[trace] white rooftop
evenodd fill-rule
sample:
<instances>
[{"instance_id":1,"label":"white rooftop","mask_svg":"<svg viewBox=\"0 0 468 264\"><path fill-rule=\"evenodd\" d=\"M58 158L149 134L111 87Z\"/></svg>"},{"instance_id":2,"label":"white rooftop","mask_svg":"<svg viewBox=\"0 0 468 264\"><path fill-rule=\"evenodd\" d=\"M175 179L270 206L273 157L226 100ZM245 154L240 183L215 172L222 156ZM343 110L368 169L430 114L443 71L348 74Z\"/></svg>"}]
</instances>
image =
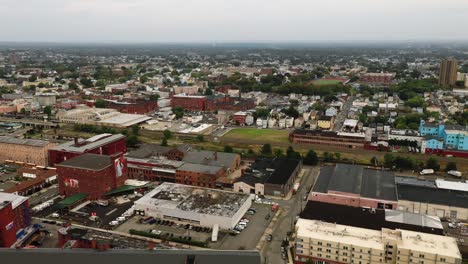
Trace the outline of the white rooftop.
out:
<instances>
[{"instance_id":1,"label":"white rooftop","mask_svg":"<svg viewBox=\"0 0 468 264\"><path fill-rule=\"evenodd\" d=\"M6 201L11 202L12 204L13 210L24 202L28 200L28 197L21 196L13 194L2 192L0 192L0 207L2 203Z\"/></svg>"},{"instance_id":2,"label":"white rooftop","mask_svg":"<svg viewBox=\"0 0 468 264\"><path fill-rule=\"evenodd\" d=\"M452 190L463 191L468 192L468 182L462 182L448 181L441 179L436 179L435 183L436 183L437 188L444 189Z\"/></svg>"}]
</instances>

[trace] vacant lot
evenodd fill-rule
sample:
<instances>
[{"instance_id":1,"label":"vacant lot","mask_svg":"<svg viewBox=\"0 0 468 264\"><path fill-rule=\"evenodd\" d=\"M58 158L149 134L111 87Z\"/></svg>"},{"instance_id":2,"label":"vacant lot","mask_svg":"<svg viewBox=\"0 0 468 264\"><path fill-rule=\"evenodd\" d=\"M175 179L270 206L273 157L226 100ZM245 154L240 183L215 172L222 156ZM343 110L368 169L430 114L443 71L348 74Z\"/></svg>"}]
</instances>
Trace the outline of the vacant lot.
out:
<instances>
[{"instance_id":1,"label":"vacant lot","mask_svg":"<svg viewBox=\"0 0 468 264\"><path fill-rule=\"evenodd\" d=\"M243 140L250 140L265 141L265 143L269 143L282 142L287 143L288 141L289 131L285 130L260 129L255 128L237 128L231 130L223 136L221 140L224 139L233 140L237 140L241 143L243 143Z\"/></svg>"}]
</instances>

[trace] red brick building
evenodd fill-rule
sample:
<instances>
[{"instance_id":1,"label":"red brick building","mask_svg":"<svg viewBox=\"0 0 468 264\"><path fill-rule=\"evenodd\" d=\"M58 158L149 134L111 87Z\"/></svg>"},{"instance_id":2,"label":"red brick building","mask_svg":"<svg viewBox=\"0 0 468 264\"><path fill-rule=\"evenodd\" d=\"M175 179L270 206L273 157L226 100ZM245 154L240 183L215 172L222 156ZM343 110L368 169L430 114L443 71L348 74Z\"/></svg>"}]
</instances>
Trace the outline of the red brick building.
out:
<instances>
[{"instance_id":1,"label":"red brick building","mask_svg":"<svg viewBox=\"0 0 468 264\"><path fill-rule=\"evenodd\" d=\"M206 108L207 98L206 96L186 95L173 95L171 99L171 107L180 107L186 110L195 111L205 111Z\"/></svg>"},{"instance_id":2,"label":"red brick building","mask_svg":"<svg viewBox=\"0 0 468 264\"><path fill-rule=\"evenodd\" d=\"M116 153L126 153L126 147L125 136L118 134L114 135L110 134L102 134L90 138L85 140L76 139L49 149L49 165L53 166L67 160L78 156L86 153L90 153L104 155L112 155Z\"/></svg>"},{"instance_id":3,"label":"red brick building","mask_svg":"<svg viewBox=\"0 0 468 264\"><path fill-rule=\"evenodd\" d=\"M31 224L31 218L29 205L28 198L12 194L0 193L0 247L9 247L16 242L16 234L19 230L28 226Z\"/></svg>"},{"instance_id":4,"label":"red brick building","mask_svg":"<svg viewBox=\"0 0 468 264\"><path fill-rule=\"evenodd\" d=\"M390 73L368 73L361 75L359 81L360 82L368 84L378 84L387 85L392 83L394 79L395 75L396 74Z\"/></svg>"},{"instance_id":5,"label":"red brick building","mask_svg":"<svg viewBox=\"0 0 468 264\"><path fill-rule=\"evenodd\" d=\"M246 119L248 114L245 112L237 112L235 113L234 113L232 117L233 121L239 123L241 125L245 124L246 123Z\"/></svg>"},{"instance_id":6,"label":"red brick building","mask_svg":"<svg viewBox=\"0 0 468 264\"><path fill-rule=\"evenodd\" d=\"M95 200L103 198L105 193L122 186L127 178L127 165L122 153L118 153L111 156L87 153L62 162L57 165L58 182L60 195L69 196L81 193L87 194L89 200Z\"/></svg>"},{"instance_id":7,"label":"red brick building","mask_svg":"<svg viewBox=\"0 0 468 264\"><path fill-rule=\"evenodd\" d=\"M148 100L130 100L126 101L108 101L107 108L115 109L120 112L122 113L137 114L144 114L149 113L155 111L158 107L158 105L156 101Z\"/></svg>"},{"instance_id":8,"label":"red brick building","mask_svg":"<svg viewBox=\"0 0 468 264\"><path fill-rule=\"evenodd\" d=\"M186 163L180 167L176 171L176 183L189 185L203 187L216 188L216 180L221 177L225 175L225 170L220 167L195 164Z\"/></svg>"}]
</instances>

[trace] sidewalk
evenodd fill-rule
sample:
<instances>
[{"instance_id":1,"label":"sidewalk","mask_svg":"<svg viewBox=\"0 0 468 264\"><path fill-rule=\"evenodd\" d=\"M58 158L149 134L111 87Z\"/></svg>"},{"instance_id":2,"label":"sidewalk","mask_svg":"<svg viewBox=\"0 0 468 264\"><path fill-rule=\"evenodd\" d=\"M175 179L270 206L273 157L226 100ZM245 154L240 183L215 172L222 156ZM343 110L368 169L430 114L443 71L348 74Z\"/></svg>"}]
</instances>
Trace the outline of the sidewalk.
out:
<instances>
[{"instance_id":1,"label":"sidewalk","mask_svg":"<svg viewBox=\"0 0 468 264\"><path fill-rule=\"evenodd\" d=\"M257 250L262 251L264 246L267 241L266 240L267 235L272 234L273 234L273 228L278 220L283 210L283 209L280 208L275 214L272 220L268 226L265 230L256 247Z\"/></svg>"}]
</instances>

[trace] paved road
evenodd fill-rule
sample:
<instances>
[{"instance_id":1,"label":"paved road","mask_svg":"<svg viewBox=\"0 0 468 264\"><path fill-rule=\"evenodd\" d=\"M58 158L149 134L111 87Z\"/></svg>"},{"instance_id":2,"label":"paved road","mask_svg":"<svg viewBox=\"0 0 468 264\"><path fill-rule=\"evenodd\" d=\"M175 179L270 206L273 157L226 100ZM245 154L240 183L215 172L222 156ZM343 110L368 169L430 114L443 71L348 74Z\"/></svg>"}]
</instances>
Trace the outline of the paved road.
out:
<instances>
[{"instance_id":1,"label":"paved road","mask_svg":"<svg viewBox=\"0 0 468 264\"><path fill-rule=\"evenodd\" d=\"M344 104L341 111L340 112L336 117L335 119L335 123L333 129L333 131L340 131L342 127L344 121L347 117L350 109L354 100L354 96L350 96Z\"/></svg>"},{"instance_id":2,"label":"paved road","mask_svg":"<svg viewBox=\"0 0 468 264\"><path fill-rule=\"evenodd\" d=\"M313 184L319 172L319 167L311 167L307 166L303 168L306 170L302 178L301 184L298 193L289 200L288 201L280 200L282 201L277 201L284 210L275 226L273 228L273 240L265 245L261 252L264 262L270 264L283 264L287 262L281 258L281 242L287 237L287 232L293 230L295 218L300 212L307 202L302 200L307 191L307 187Z\"/></svg>"},{"instance_id":3,"label":"paved road","mask_svg":"<svg viewBox=\"0 0 468 264\"><path fill-rule=\"evenodd\" d=\"M29 200L30 205L33 206L49 200L58 195L58 185L53 185L47 189L43 192L39 192L32 195Z\"/></svg>"}]
</instances>

